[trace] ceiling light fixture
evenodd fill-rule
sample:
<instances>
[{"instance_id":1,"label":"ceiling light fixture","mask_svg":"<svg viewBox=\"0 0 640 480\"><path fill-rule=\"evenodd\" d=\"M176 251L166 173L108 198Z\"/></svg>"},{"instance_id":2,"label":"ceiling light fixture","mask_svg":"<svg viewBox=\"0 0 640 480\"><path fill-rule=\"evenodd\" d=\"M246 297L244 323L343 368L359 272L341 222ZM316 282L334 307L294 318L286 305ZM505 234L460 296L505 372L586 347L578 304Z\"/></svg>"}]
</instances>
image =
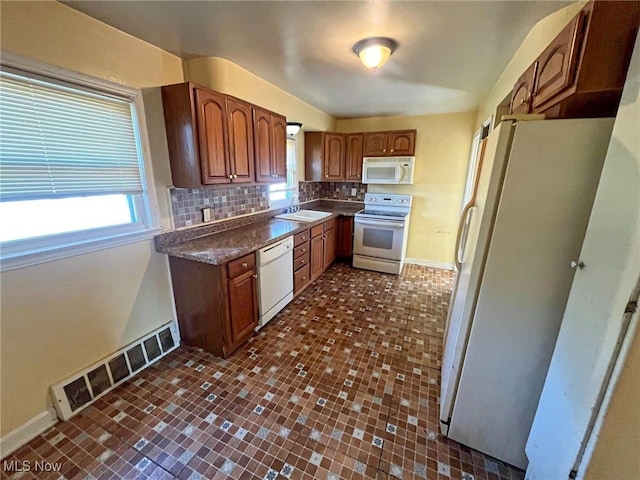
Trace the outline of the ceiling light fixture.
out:
<instances>
[{"instance_id":1,"label":"ceiling light fixture","mask_svg":"<svg viewBox=\"0 0 640 480\"><path fill-rule=\"evenodd\" d=\"M300 130L302 126L302 124L297 122L287 122L286 129L286 133L291 136L294 136L299 133Z\"/></svg>"},{"instance_id":2,"label":"ceiling light fixture","mask_svg":"<svg viewBox=\"0 0 640 480\"><path fill-rule=\"evenodd\" d=\"M396 41L390 38L384 37L371 37L358 41L353 47L353 52L358 55L362 63L368 68L374 71L383 65L389 59L390 55L394 52L398 45Z\"/></svg>"}]
</instances>

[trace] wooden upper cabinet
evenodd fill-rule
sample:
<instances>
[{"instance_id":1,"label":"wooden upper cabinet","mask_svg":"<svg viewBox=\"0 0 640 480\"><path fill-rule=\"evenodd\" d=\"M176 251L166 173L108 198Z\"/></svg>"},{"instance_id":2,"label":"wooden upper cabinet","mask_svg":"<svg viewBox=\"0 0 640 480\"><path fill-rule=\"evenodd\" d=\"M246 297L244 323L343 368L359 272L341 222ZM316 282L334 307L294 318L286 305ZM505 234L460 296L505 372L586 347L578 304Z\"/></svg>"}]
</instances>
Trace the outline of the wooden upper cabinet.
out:
<instances>
[{"instance_id":1,"label":"wooden upper cabinet","mask_svg":"<svg viewBox=\"0 0 640 480\"><path fill-rule=\"evenodd\" d=\"M228 131L229 145L229 165L233 183L249 183L253 182L254 176L254 152L253 129L252 111L251 107L248 103L232 98L227 98L227 115L229 127Z\"/></svg>"},{"instance_id":2,"label":"wooden upper cabinet","mask_svg":"<svg viewBox=\"0 0 640 480\"><path fill-rule=\"evenodd\" d=\"M205 185L228 183L252 183L256 180L270 182L281 182L286 180L286 118L276 113L267 111L231 96L222 94L189 82L161 87L165 124L173 184L179 188L199 188Z\"/></svg>"},{"instance_id":3,"label":"wooden upper cabinet","mask_svg":"<svg viewBox=\"0 0 640 480\"><path fill-rule=\"evenodd\" d=\"M573 83L578 54L581 26L584 19L584 12L580 12L557 36L538 58L537 66L535 93L532 106L536 107L568 87Z\"/></svg>"},{"instance_id":4,"label":"wooden upper cabinet","mask_svg":"<svg viewBox=\"0 0 640 480\"><path fill-rule=\"evenodd\" d=\"M345 181L362 182L363 157L370 156L414 156L416 130L401 130L395 131L357 133L344 134L329 132L305 132L305 177L307 181Z\"/></svg>"},{"instance_id":5,"label":"wooden upper cabinet","mask_svg":"<svg viewBox=\"0 0 640 480\"><path fill-rule=\"evenodd\" d=\"M640 1L590 1L582 9L541 53L532 65L515 84L512 97L511 113L544 113L547 118L576 118L616 116L640 21Z\"/></svg>"},{"instance_id":6,"label":"wooden upper cabinet","mask_svg":"<svg viewBox=\"0 0 640 480\"><path fill-rule=\"evenodd\" d=\"M530 113L531 109L531 104L532 94L534 86L535 76L538 64L536 61L523 73L517 81L514 88L511 101L511 108L510 110L512 114L521 114Z\"/></svg>"},{"instance_id":7,"label":"wooden upper cabinet","mask_svg":"<svg viewBox=\"0 0 640 480\"><path fill-rule=\"evenodd\" d=\"M335 180L344 180L345 152L345 147L344 142L345 138L343 134L326 133L324 139L324 156L323 160L324 180L328 181Z\"/></svg>"},{"instance_id":8,"label":"wooden upper cabinet","mask_svg":"<svg viewBox=\"0 0 640 480\"><path fill-rule=\"evenodd\" d=\"M286 118L263 109L254 106L253 110L254 126L255 157L256 171L255 177L256 182L265 183L278 183L286 181Z\"/></svg>"},{"instance_id":9,"label":"wooden upper cabinet","mask_svg":"<svg viewBox=\"0 0 640 480\"><path fill-rule=\"evenodd\" d=\"M410 131L393 131L388 133L388 149L389 155L400 156L412 156L415 151L415 129Z\"/></svg>"},{"instance_id":10,"label":"wooden upper cabinet","mask_svg":"<svg viewBox=\"0 0 640 480\"><path fill-rule=\"evenodd\" d=\"M347 134L345 137L346 147L345 156L346 154L345 163L345 180L355 181L360 182L362 175L363 153L363 133L357 133L355 134Z\"/></svg>"},{"instance_id":11,"label":"wooden upper cabinet","mask_svg":"<svg viewBox=\"0 0 640 480\"><path fill-rule=\"evenodd\" d=\"M273 120L273 132L274 136L273 143L273 172L278 182L286 182L287 171L286 170L286 156L287 152L286 143L286 118L283 116L272 114Z\"/></svg>"},{"instance_id":12,"label":"wooden upper cabinet","mask_svg":"<svg viewBox=\"0 0 640 480\"><path fill-rule=\"evenodd\" d=\"M202 184L228 183L230 178L226 145L226 99L223 95L206 90L196 89L196 106L200 155L202 170Z\"/></svg>"},{"instance_id":13,"label":"wooden upper cabinet","mask_svg":"<svg viewBox=\"0 0 640 480\"><path fill-rule=\"evenodd\" d=\"M254 132L255 154L256 178L256 182L272 182L273 178L271 169L273 146L273 137L272 133L273 129L272 118L270 113L264 110L254 107L253 111L254 119Z\"/></svg>"},{"instance_id":14,"label":"wooden upper cabinet","mask_svg":"<svg viewBox=\"0 0 640 480\"><path fill-rule=\"evenodd\" d=\"M384 156L388 155L388 132L370 132L368 133L364 133L364 151L363 156Z\"/></svg>"},{"instance_id":15,"label":"wooden upper cabinet","mask_svg":"<svg viewBox=\"0 0 640 480\"><path fill-rule=\"evenodd\" d=\"M408 130L404 131L372 132L364 132L364 157L373 156L410 156L414 155L415 149L415 142L416 130Z\"/></svg>"}]
</instances>

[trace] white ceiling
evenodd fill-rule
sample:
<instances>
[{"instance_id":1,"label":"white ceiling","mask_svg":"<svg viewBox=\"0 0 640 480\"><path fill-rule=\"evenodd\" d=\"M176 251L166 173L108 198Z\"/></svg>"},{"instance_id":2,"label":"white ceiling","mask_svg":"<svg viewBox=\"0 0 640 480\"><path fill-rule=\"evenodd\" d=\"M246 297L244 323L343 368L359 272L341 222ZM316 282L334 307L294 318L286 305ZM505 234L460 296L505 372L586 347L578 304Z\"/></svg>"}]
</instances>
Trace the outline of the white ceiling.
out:
<instances>
[{"instance_id":1,"label":"white ceiling","mask_svg":"<svg viewBox=\"0 0 640 480\"><path fill-rule=\"evenodd\" d=\"M63 3L185 59L206 56L222 57L239 65L325 112L339 118L400 114L442 113L474 110L493 85L533 25L543 17L567 5L566 1L272 1L84 1L71 0ZM379 71L373 73L363 67L351 49L355 42L368 36L388 36L398 40L399 48Z\"/></svg>"}]
</instances>

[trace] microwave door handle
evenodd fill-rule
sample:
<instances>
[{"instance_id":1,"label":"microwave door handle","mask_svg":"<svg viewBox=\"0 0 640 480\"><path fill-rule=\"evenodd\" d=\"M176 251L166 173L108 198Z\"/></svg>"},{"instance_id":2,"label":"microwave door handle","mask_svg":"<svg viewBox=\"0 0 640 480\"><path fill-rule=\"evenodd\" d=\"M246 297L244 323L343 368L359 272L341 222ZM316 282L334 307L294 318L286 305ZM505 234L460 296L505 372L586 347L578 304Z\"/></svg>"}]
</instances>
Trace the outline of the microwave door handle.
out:
<instances>
[{"instance_id":1,"label":"microwave door handle","mask_svg":"<svg viewBox=\"0 0 640 480\"><path fill-rule=\"evenodd\" d=\"M395 183L400 183L404 177L404 168L401 164L397 164L396 169L396 174Z\"/></svg>"}]
</instances>

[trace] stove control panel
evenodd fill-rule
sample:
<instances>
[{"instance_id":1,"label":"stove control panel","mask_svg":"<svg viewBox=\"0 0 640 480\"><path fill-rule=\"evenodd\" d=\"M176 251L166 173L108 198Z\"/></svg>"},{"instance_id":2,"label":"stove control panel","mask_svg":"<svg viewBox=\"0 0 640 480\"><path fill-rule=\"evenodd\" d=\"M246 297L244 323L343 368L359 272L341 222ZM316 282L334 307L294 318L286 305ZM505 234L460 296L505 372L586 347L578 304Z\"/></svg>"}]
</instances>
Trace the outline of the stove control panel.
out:
<instances>
[{"instance_id":1,"label":"stove control panel","mask_svg":"<svg viewBox=\"0 0 640 480\"><path fill-rule=\"evenodd\" d=\"M367 193L365 196L365 205L380 205L400 207L404 207L406 208L411 206L412 196L410 195L388 194L379 194Z\"/></svg>"}]
</instances>

